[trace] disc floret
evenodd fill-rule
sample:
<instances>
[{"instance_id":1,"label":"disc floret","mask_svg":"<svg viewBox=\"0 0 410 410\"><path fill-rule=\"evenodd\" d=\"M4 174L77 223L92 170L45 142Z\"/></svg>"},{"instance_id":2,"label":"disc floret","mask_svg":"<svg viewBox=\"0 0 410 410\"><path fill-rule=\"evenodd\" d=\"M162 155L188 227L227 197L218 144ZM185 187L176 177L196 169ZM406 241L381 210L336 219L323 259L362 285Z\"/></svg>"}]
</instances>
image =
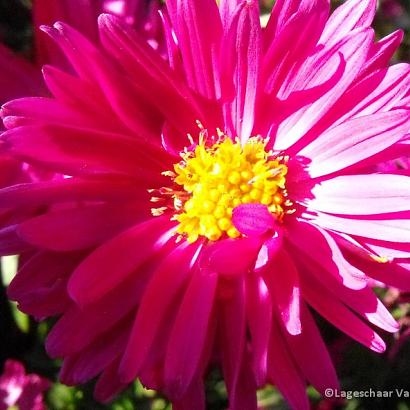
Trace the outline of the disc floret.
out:
<instances>
[{"instance_id":1,"label":"disc floret","mask_svg":"<svg viewBox=\"0 0 410 410\"><path fill-rule=\"evenodd\" d=\"M165 174L172 177L176 188L166 190L172 194L175 214L172 218L179 222L177 233L185 237L190 244L202 236L213 242L223 237L237 238L241 235L232 222L232 213L234 208L242 204L259 203L266 205L270 211L278 220L282 220L287 202L285 185L287 171L286 158L275 156L272 152L266 151L266 141L259 137L252 137L242 145L238 139L234 141L228 137L224 136L212 145L208 145L206 141L202 139L196 146L194 150L186 150L181 155L182 161L174 166L174 171Z\"/></svg>"}]
</instances>

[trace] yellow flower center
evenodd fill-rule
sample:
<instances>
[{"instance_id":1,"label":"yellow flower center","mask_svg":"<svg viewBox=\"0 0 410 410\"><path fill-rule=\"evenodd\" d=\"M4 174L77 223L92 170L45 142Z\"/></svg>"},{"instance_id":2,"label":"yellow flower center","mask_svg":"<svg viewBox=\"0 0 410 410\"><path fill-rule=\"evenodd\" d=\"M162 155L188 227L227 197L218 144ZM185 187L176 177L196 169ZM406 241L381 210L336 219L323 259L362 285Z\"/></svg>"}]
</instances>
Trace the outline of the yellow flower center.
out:
<instances>
[{"instance_id":1,"label":"yellow flower center","mask_svg":"<svg viewBox=\"0 0 410 410\"><path fill-rule=\"evenodd\" d=\"M232 213L234 208L241 204L256 203L264 204L280 221L285 213L284 208L290 204L287 198L285 187L287 168L284 157L274 157L273 153L265 150L266 142L258 137L252 137L242 146L239 140L233 141L229 137L223 136L219 141L211 146L207 146L202 138L194 151L186 151L181 154L183 160L174 166L175 173L170 171L163 173L173 178L176 189L164 188L160 190L161 194L172 196L175 213L174 219L178 221L177 233L186 238L188 242L193 243L201 236L215 242L222 237L238 238L241 234L232 224ZM153 209L154 216L162 213L167 207ZM153 198L154 203L160 198Z\"/></svg>"},{"instance_id":2,"label":"yellow flower center","mask_svg":"<svg viewBox=\"0 0 410 410\"><path fill-rule=\"evenodd\" d=\"M285 188L288 158L276 155L270 151L266 151L267 140L257 137L251 137L243 146L238 139L234 141L218 130L218 141L212 145L207 143L207 131L201 128L199 142L194 151L186 149L181 155L182 161L174 165L174 172L166 171L162 174L173 179L174 186L148 190L152 193L156 192L161 195L150 198L152 202L158 203L166 201L165 206L152 209L152 215L157 216L171 209L174 213L173 219L178 221L177 233L191 243L195 242L201 236L213 241L225 237L236 238L242 235L232 224L232 216L234 208L242 204L259 203L266 205L271 213L281 222L285 214L293 213L292 202L287 199L287 192Z\"/></svg>"}]
</instances>

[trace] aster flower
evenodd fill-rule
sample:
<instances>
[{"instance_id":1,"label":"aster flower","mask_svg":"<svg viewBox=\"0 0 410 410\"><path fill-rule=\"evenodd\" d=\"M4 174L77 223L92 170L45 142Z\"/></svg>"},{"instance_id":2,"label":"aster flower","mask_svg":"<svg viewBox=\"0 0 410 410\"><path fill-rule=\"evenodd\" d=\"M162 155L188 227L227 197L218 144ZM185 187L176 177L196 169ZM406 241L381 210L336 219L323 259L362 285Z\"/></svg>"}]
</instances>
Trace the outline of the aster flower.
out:
<instances>
[{"instance_id":1,"label":"aster flower","mask_svg":"<svg viewBox=\"0 0 410 410\"><path fill-rule=\"evenodd\" d=\"M46 408L44 404L42 395L50 386L49 381L35 374L26 374L24 367L20 362L13 360L7 360L3 372L0 376L0 410L6 410L13 406L17 406L21 410L45 410Z\"/></svg>"},{"instance_id":2,"label":"aster flower","mask_svg":"<svg viewBox=\"0 0 410 410\"><path fill-rule=\"evenodd\" d=\"M377 352L385 351L384 341L366 322L393 333L399 327L368 284L376 281L409 290L409 177L400 173L374 173L377 164L397 157L396 146L403 143L409 130L409 64L386 66L403 36L399 31L375 43L372 23L376 0L348 0L329 17L328 0L277 0L266 29L261 30L257 1L211 0L169 0L162 16L167 47L167 59L147 44L144 38L113 15L99 17L100 42L94 43L63 22L42 28L61 48L75 72L48 65L42 70L52 98L23 98L6 103L1 113L8 131L2 135L2 149L16 158L64 176L58 180L11 186L0 191L0 205L20 209L37 206L37 215L13 226L13 233L35 253L12 281L8 292L22 310L39 318L61 316L48 336L46 348L51 356L64 358L61 379L68 384L80 384L98 376L95 398L106 402L138 376L145 386L163 391L174 403L174 409L205 409L203 382L210 365L222 368L232 410L256 409L256 388L275 383L294 409L307 409L306 384L311 383L319 392L338 387L337 376L312 315L312 309L357 341Z\"/></svg>"}]
</instances>

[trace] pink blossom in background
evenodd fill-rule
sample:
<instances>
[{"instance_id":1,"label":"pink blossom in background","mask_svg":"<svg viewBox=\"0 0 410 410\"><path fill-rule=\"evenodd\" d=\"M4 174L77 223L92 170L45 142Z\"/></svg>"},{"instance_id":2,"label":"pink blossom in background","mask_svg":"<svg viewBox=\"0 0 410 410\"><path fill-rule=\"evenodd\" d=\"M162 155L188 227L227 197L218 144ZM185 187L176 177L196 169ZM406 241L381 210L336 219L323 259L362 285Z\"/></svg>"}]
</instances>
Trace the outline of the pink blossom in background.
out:
<instances>
[{"instance_id":1,"label":"pink blossom in background","mask_svg":"<svg viewBox=\"0 0 410 410\"><path fill-rule=\"evenodd\" d=\"M35 374L26 374L24 367L20 362L13 360L7 360L3 372L0 376L0 410L6 410L12 406L18 406L19 410L46 410L46 407L43 401L43 393L47 391L50 386L50 381Z\"/></svg>"},{"instance_id":2,"label":"pink blossom in background","mask_svg":"<svg viewBox=\"0 0 410 410\"><path fill-rule=\"evenodd\" d=\"M409 64L388 65L403 36L400 30L376 42L371 25L376 9L376 0L348 0L330 16L328 0L277 0L266 29L261 29L257 1L215 0L168 0L162 15L167 55L149 45L145 36L118 17L106 14L99 16L99 36L86 36L63 22L42 28L62 50L72 68L47 66L42 70L51 97L28 97L5 103L1 112L7 131L1 136L3 153L65 178L8 186L0 191L0 206L16 210L19 223L5 225L0 233L0 245L7 246L11 236L16 250L30 250L34 256L23 265L7 291L23 311L39 319L60 316L47 338L48 355L64 359L61 381L72 386L96 378L95 397L107 402L137 377L148 387L161 391L173 402L174 410L205 409L204 382L209 367L219 366L226 382L231 410L256 410L256 390L268 383L275 384L294 409L309 409L305 386L310 383L322 394L326 388L339 388L335 369L310 311L314 310L350 337L377 352L385 351L385 343L373 328L396 332L399 326L372 290L375 282L409 291L410 223L409 216L410 178L402 171L375 172L377 164L408 155L410 68ZM25 213L27 207L38 209L35 218Z\"/></svg>"},{"instance_id":3,"label":"pink blossom in background","mask_svg":"<svg viewBox=\"0 0 410 410\"><path fill-rule=\"evenodd\" d=\"M402 5L401 5L399 0L381 0L381 7L384 15L391 18L396 18L400 17L404 14L404 10Z\"/></svg>"}]
</instances>

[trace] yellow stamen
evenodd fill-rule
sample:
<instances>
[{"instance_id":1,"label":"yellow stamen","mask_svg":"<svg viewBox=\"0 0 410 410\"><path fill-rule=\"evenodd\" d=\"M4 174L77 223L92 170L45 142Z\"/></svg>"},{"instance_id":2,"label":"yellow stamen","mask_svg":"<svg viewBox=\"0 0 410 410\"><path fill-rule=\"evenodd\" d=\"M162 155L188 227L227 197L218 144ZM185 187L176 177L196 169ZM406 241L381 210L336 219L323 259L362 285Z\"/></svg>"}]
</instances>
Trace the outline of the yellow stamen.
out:
<instances>
[{"instance_id":1,"label":"yellow stamen","mask_svg":"<svg viewBox=\"0 0 410 410\"><path fill-rule=\"evenodd\" d=\"M389 258L387 257L382 256L370 255L371 259L372 259L376 262L384 264L389 262Z\"/></svg>"},{"instance_id":2,"label":"yellow stamen","mask_svg":"<svg viewBox=\"0 0 410 410\"><path fill-rule=\"evenodd\" d=\"M234 141L221 133L218 137L218 141L211 146L207 146L206 129L201 129L199 142L194 151L185 150L181 155L182 161L174 166L173 172L167 172L163 174L172 177L176 186L172 189L160 189L161 193L172 197L174 203L178 203L178 207L174 205L176 213L173 218L179 222L177 233L183 236L190 242L194 242L201 236L214 242L224 236L237 239L241 234L232 224L232 212L235 207L241 204L254 203L264 203L280 222L289 209L285 209L290 202L287 198L285 187L287 167L283 158L275 158L272 153L265 150L267 141L257 137L250 138L243 146L238 140ZM166 209L158 208L152 211L160 215Z\"/></svg>"}]
</instances>

